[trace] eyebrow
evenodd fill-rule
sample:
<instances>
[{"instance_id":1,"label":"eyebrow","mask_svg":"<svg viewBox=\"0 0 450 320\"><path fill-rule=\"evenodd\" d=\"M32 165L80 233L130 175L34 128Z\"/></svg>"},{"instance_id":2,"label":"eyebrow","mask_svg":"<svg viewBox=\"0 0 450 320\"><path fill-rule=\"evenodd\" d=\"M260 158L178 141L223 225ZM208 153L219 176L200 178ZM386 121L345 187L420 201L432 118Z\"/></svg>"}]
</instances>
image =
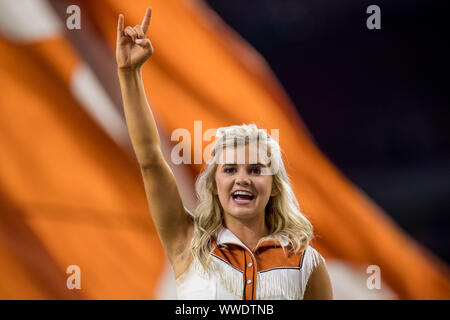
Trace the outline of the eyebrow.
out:
<instances>
[{"instance_id":1,"label":"eyebrow","mask_svg":"<svg viewBox=\"0 0 450 320\"><path fill-rule=\"evenodd\" d=\"M266 165L263 164L258 162L259 163L249 164L246 165L250 166L261 166L265 167ZM222 165L225 167L226 166L232 166L234 167L238 165L234 163L227 163Z\"/></svg>"}]
</instances>

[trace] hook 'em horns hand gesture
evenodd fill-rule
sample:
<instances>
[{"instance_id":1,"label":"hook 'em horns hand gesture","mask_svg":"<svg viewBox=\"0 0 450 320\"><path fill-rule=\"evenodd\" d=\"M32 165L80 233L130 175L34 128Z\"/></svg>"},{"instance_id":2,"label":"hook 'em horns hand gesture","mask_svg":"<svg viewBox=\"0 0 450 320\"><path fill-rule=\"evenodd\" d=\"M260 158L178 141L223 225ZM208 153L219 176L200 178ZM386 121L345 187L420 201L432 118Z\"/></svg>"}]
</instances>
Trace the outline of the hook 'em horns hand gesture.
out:
<instances>
[{"instance_id":1,"label":"hook 'em horns hand gesture","mask_svg":"<svg viewBox=\"0 0 450 320\"><path fill-rule=\"evenodd\" d=\"M150 40L145 37L150 24L152 9L147 7L146 13L141 24L134 27L127 26L124 30L124 17L121 13L119 16L117 28L117 35L116 56L117 64L119 69L139 69L145 61L152 55L154 50Z\"/></svg>"}]
</instances>

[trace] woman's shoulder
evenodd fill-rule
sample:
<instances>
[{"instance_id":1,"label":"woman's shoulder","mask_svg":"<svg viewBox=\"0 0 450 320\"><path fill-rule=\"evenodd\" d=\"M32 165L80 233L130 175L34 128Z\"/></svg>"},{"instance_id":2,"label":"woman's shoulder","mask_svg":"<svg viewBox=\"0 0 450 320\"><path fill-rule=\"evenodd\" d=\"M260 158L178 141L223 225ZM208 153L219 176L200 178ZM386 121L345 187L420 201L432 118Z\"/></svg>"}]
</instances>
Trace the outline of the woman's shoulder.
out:
<instances>
[{"instance_id":1,"label":"woman's shoulder","mask_svg":"<svg viewBox=\"0 0 450 320\"><path fill-rule=\"evenodd\" d=\"M310 244L305 244L302 249L302 264L305 263L309 266L313 267L314 268L321 263L325 263L325 261L324 257L320 254L318 250L317 250Z\"/></svg>"}]
</instances>

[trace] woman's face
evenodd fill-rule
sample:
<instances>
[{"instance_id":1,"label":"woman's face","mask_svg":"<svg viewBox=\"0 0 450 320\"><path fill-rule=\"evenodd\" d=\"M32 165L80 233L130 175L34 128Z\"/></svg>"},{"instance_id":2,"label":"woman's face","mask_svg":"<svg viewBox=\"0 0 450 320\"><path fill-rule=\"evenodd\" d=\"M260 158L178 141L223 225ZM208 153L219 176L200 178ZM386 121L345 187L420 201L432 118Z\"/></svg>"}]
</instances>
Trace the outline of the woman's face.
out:
<instances>
[{"instance_id":1,"label":"woman's face","mask_svg":"<svg viewBox=\"0 0 450 320\"><path fill-rule=\"evenodd\" d=\"M272 188L273 176L268 174L261 174L264 167L268 167L270 163L263 163L262 159L255 148L251 148L247 145L242 146L226 148L220 157L215 176L215 180L217 188L213 194L217 194L224 211L225 219L228 219L227 215L237 219L252 219L264 217L265 213L265 209L270 197L276 194L275 188Z\"/></svg>"}]
</instances>

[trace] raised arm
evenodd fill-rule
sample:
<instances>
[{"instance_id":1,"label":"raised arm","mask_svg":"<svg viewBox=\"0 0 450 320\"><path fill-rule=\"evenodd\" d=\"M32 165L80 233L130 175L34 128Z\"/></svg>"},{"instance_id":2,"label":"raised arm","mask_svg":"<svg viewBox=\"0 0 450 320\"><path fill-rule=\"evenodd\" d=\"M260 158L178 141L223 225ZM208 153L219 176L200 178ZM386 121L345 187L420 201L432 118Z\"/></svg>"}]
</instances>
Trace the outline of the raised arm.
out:
<instances>
[{"instance_id":1,"label":"raised arm","mask_svg":"<svg viewBox=\"0 0 450 320\"><path fill-rule=\"evenodd\" d=\"M118 19L116 56L118 68L118 74L120 83L125 114L129 132L139 164L144 167L153 163L152 157L157 155L148 148L160 149L160 139L157 130L156 124L146 98L141 73L141 68L143 64L153 53L153 48L149 39L144 37L150 23L151 9L147 9L142 25L138 25L133 28L128 25L124 30L124 16L120 14Z\"/></svg>"},{"instance_id":2,"label":"raised arm","mask_svg":"<svg viewBox=\"0 0 450 320\"><path fill-rule=\"evenodd\" d=\"M117 38L116 57L118 68L118 72L126 120L133 147L143 176L146 194L150 211L161 241L169 260L173 263L176 257L183 252L188 244L192 234L192 220L185 210L172 172L162 155L160 138L154 118L146 97L141 72L142 65L153 53L153 47L146 35L151 20L151 8L148 8L141 25L124 28L124 15L119 15L117 30Z\"/></svg>"}]
</instances>

